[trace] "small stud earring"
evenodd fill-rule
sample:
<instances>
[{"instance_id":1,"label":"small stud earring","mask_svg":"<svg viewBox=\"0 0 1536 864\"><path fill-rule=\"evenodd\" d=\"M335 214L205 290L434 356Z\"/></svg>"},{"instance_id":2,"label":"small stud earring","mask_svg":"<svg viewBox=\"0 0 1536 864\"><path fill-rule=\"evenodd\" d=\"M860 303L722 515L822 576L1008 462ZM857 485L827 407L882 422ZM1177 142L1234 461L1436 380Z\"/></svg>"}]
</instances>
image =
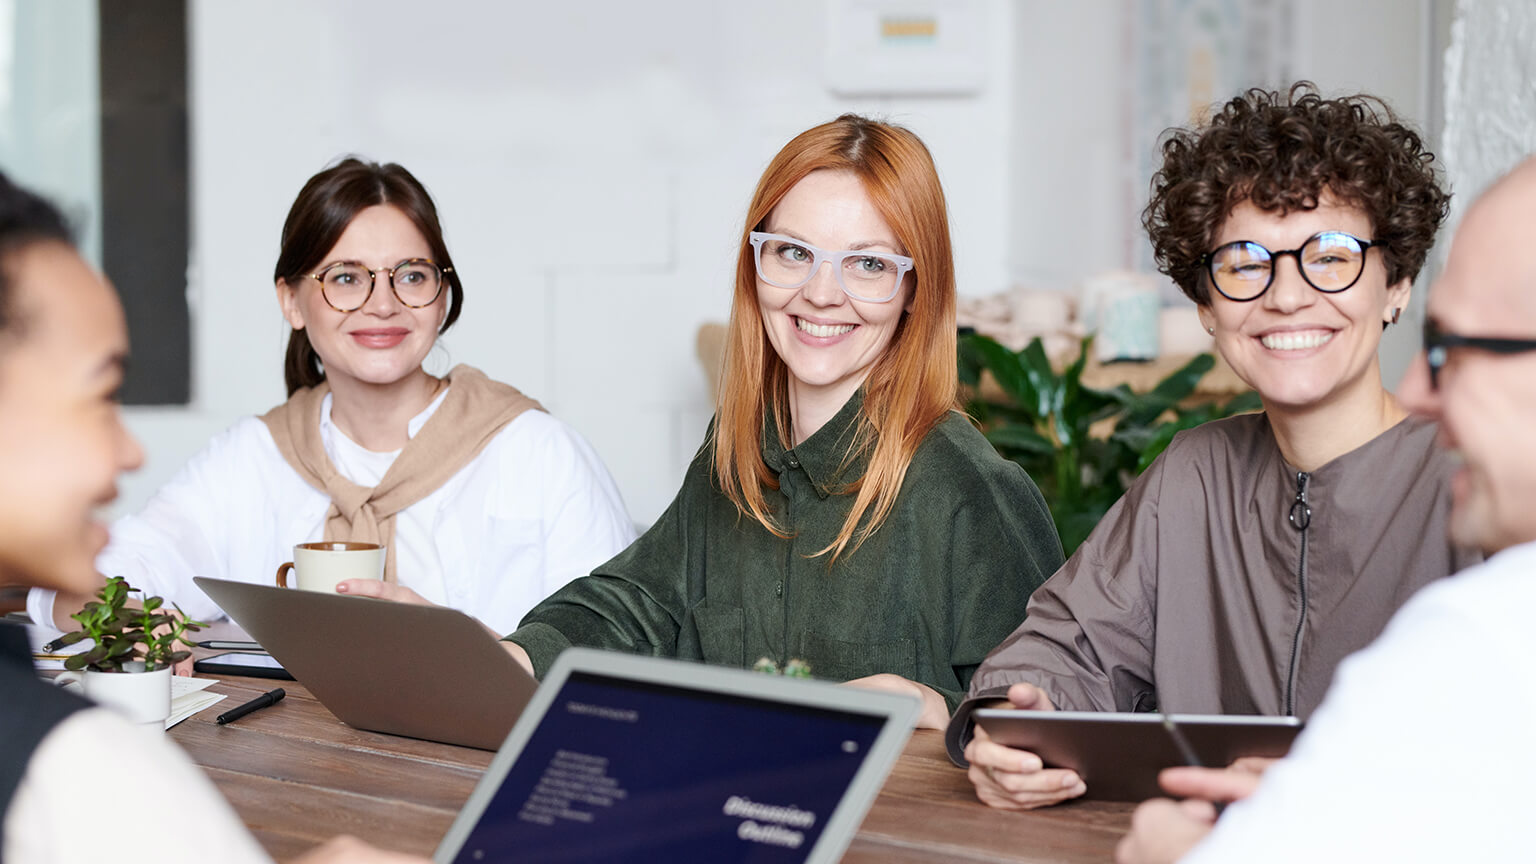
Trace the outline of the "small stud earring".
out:
<instances>
[{"instance_id":1,"label":"small stud earring","mask_svg":"<svg viewBox=\"0 0 1536 864\"><path fill-rule=\"evenodd\" d=\"M1393 307L1391 316L1390 323L1394 324L1398 323L1401 312L1401 307Z\"/></svg>"},{"instance_id":2,"label":"small stud earring","mask_svg":"<svg viewBox=\"0 0 1536 864\"><path fill-rule=\"evenodd\" d=\"M1206 329L1209 335L1214 335L1214 326L1207 326Z\"/></svg>"}]
</instances>

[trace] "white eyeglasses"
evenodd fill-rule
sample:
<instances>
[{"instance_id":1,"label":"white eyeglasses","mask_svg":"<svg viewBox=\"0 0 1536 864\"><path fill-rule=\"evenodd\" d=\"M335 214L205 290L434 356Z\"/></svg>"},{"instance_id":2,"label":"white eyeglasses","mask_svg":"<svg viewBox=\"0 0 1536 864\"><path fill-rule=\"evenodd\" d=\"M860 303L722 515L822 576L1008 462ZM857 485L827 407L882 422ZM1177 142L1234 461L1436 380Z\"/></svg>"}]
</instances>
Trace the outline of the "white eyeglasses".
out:
<instances>
[{"instance_id":1,"label":"white eyeglasses","mask_svg":"<svg viewBox=\"0 0 1536 864\"><path fill-rule=\"evenodd\" d=\"M898 294L905 274L913 270L913 258L890 253L853 250L828 251L788 236L753 231L749 233L749 243L753 248L757 275L764 281L776 287L791 289L799 288L811 280L824 262L832 264L843 293L856 300L881 303L890 301Z\"/></svg>"}]
</instances>

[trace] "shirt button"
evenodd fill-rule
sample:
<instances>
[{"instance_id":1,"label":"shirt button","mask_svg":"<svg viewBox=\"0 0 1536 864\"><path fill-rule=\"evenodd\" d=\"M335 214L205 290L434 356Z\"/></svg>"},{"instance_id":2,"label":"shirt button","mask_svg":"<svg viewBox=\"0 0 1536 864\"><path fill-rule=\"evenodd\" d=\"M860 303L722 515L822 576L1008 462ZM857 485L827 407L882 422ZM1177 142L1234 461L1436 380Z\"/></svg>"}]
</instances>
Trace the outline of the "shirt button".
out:
<instances>
[{"instance_id":1,"label":"shirt button","mask_svg":"<svg viewBox=\"0 0 1536 864\"><path fill-rule=\"evenodd\" d=\"M783 597L783 585L782 581L776 583L775 590L775 597Z\"/></svg>"},{"instance_id":2,"label":"shirt button","mask_svg":"<svg viewBox=\"0 0 1536 864\"><path fill-rule=\"evenodd\" d=\"M789 467L798 469L800 466L798 459L791 453L787 458L787 463Z\"/></svg>"}]
</instances>

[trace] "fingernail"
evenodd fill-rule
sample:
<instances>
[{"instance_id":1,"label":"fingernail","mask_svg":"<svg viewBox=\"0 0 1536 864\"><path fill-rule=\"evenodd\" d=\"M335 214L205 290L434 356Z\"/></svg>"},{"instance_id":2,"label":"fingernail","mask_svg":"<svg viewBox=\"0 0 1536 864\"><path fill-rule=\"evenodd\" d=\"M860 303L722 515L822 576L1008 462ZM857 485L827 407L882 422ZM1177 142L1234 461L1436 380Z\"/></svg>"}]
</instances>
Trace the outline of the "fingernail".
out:
<instances>
[{"instance_id":1,"label":"fingernail","mask_svg":"<svg viewBox=\"0 0 1536 864\"><path fill-rule=\"evenodd\" d=\"M1070 788L1076 786L1080 781L1075 775L1069 774L1062 777L1061 788Z\"/></svg>"}]
</instances>

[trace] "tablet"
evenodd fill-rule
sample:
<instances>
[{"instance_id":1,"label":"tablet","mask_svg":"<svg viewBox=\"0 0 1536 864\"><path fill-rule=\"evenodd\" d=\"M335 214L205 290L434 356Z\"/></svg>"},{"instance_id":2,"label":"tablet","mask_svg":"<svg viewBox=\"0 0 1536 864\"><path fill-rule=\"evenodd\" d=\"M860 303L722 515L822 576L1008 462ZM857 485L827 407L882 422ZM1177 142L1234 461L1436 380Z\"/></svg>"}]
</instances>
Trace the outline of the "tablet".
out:
<instances>
[{"instance_id":1,"label":"tablet","mask_svg":"<svg viewBox=\"0 0 1536 864\"><path fill-rule=\"evenodd\" d=\"M1007 745L1036 753L1048 767L1073 769L1082 777L1087 787L1086 799L1137 801L1166 795L1157 784L1157 773L1165 768L1189 764L1163 722L1163 714L977 709L972 716L991 738ZM1284 757L1303 724L1296 717L1170 714L1202 765L1221 768L1242 757Z\"/></svg>"},{"instance_id":2,"label":"tablet","mask_svg":"<svg viewBox=\"0 0 1536 864\"><path fill-rule=\"evenodd\" d=\"M225 652L194 661L194 671L214 675L239 676L294 680L293 676L271 655L263 652Z\"/></svg>"}]
</instances>

